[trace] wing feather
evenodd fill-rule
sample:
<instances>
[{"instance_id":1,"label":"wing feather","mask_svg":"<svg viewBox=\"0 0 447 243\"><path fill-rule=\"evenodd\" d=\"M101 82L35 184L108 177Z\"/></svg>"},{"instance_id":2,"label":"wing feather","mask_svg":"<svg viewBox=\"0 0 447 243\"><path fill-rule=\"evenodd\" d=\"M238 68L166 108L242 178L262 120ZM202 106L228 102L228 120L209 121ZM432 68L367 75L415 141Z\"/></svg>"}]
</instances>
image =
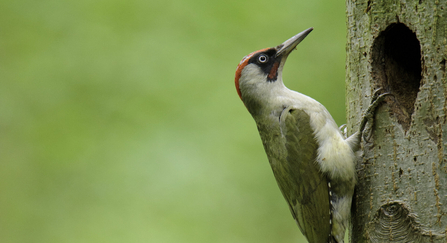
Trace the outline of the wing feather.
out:
<instances>
[{"instance_id":1,"label":"wing feather","mask_svg":"<svg viewBox=\"0 0 447 243\"><path fill-rule=\"evenodd\" d=\"M274 172L279 186L289 206L293 216L298 224L302 232L310 242L320 243L331 241L329 237L331 230L331 226L329 222L331 220L327 177L321 173L316 161L318 144L314 136L314 132L310 124L310 117L305 111L288 107L281 113L280 122L281 134L285 140L285 147L287 154L284 161L281 161Z\"/></svg>"}]
</instances>

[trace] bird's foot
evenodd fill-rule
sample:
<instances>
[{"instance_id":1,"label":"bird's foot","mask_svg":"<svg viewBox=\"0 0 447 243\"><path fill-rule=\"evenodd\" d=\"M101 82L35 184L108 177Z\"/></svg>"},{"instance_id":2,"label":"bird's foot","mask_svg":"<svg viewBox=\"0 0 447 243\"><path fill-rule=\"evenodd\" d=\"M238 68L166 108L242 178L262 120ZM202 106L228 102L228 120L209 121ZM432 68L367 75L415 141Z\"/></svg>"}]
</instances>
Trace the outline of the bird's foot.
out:
<instances>
[{"instance_id":1,"label":"bird's foot","mask_svg":"<svg viewBox=\"0 0 447 243\"><path fill-rule=\"evenodd\" d=\"M339 127L339 131L340 131L344 138L345 140L347 137L347 124L344 124Z\"/></svg>"},{"instance_id":2,"label":"bird's foot","mask_svg":"<svg viewBox=\"0 0 447 243\"><path fill-rule=\"evenodd\" d=\"M363 116L360 126L359 132L362 134L364 141L368 142L372 135L372 127L373 129L375 111L377 107L380 103L382 103L386 96L394 94L388 93L389 92L383 93L380 92L384 89L380 88L374 91L371 101L370 105L367 110Z\"/></svg>"}]
</instances>

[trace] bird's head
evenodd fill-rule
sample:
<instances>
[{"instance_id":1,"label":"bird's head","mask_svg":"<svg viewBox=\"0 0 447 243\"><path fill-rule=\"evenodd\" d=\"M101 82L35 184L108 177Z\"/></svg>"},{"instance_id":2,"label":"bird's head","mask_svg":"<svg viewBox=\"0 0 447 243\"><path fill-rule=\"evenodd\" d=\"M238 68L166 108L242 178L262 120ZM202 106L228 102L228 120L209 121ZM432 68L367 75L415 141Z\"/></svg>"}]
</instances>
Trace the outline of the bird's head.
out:
<instances>
[{"instance_id":1,"label":"bird's head","mask_svg":"<svg viewBox=\"0 0 447 243\"><path fill-rule=\"evenodd\" d=\"M273 92L278 88L284 87L282 80L282 70L288 56L295 48L314 28L310 28L287 40L283 43L275 47L258 50L244 57L239 64L236 71L235 80L236 88L239 96L251 113L259 107L262 100L266 100L267 96Z\"/></svg>"}]
</instances>

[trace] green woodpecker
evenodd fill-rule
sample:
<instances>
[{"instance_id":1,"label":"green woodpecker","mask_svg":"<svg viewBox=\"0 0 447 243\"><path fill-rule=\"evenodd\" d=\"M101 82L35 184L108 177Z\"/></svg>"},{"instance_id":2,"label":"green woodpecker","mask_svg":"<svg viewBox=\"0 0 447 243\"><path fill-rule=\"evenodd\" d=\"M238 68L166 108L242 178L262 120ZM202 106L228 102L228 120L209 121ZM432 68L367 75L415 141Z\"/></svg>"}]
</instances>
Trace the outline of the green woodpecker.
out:
<instances>
[{"instance_id":1,"label":"green woodpecker","mask_svg":"<svg viewBox=\"0 0 447 243\"><path fill-rule=\"evenodd\" d=\"M301 231L310 243L343 242L346 229L349 223L352 198L356 181L355 163L356 153L359 149L363 131L367 122L372 120L375 108L383 99L384 94L380 95L375 94L370 106L360 125L360 130L348 138L343 135L330 114L324 106L315 100L303 94L289 89L283 84L282 71L288 55L314 29L310 28L289 39L277 47L263 49L252 53L243 58L236 69L235 83L238 94L255 121L263 143L265 150L278 185L289 206L291 212Z\"/></svg>"}]
</instances>

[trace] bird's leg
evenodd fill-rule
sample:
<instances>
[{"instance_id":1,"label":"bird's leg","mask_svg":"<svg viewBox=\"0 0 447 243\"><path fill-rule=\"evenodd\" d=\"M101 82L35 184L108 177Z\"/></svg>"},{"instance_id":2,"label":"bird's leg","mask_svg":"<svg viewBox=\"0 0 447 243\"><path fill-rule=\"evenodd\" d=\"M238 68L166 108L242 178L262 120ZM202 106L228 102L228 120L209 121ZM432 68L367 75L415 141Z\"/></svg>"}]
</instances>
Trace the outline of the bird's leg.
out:
<instances>
[{"instance_id":1,"label":"bird's leg","mask_svg":"<svg viewBox=\"0 0 447 243\"><path fill-rule=\"evenodd\" d=\"M384 93L380 94L381 88L375 90L370 105L365 113L362 118L359 129L359 134L364 137L363 138L367 143L372 135L372 129L374 122L374 117L375 111L378 105L384 100L386 95L393 95L390 93Z\"/></svg>"}]
</instances>

